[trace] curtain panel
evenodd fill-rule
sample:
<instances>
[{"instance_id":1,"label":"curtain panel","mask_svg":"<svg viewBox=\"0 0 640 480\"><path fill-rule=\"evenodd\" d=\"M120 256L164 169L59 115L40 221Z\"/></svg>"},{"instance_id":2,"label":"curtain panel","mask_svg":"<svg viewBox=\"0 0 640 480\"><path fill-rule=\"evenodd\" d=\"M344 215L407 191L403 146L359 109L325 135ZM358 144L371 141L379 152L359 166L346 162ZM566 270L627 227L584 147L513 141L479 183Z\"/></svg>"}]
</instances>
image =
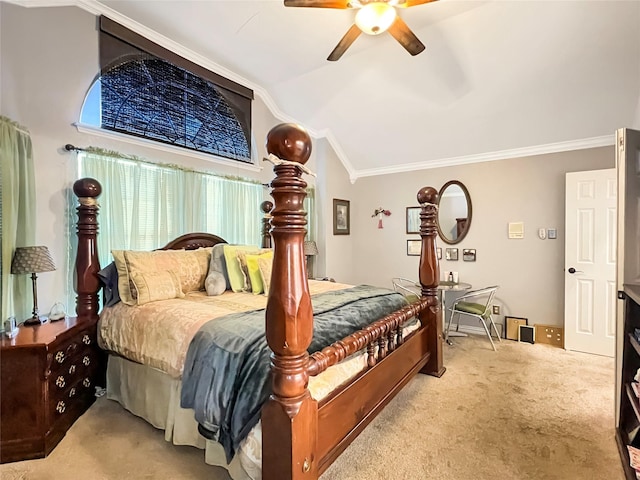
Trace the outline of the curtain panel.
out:
<instances>
[{"instance_id":1,"label":"curtain panel","mask_svg":"<svg viewBox=\"0 0 640 480\"><path fill-rule=\"evenodd\" d=\"M262 183L247 179L191 170L179 166L154 163L144 159L95 148L90 148L75 153L76 178L91 177L99 181L103 189L98 201L100 205L100 228L98 236L98 253L101 266L106 266L112 261L111 250L120 249L149 251L160 247L182 234L201 231L215 234L234 244L260 245L262 213L259 206L268 196L268 191ZM77 199L70 188L68 194L68 212L69 224L67 258L67 271L68 285L72 285L77 241L75 230L77 220L76 213ZM305 205L308 212L309 232L308 237L313 240L314 218L314 190L310 187ZM74 292L69 291L67 302L69 310L73 310L75 303Z\"/></svg>"},{"instance_id":2,"label":"curtain panel","mask_svg":"<svg viewBox=\"0 0 640 480\"><path fill-rule=\"evenodd\" d=\"M1 279L1 312L3 321L14 314L18 323L31 316L33 303L30 278L26 275L11 275L12 257L16 247L34 246L36 218L35 205L36 197L34 164L31 139L28 131L23 127L3 116L0 116L0 196L1 200L0 211L0 233L2 252L0 263Z\"/></svg>"}]
</instances>

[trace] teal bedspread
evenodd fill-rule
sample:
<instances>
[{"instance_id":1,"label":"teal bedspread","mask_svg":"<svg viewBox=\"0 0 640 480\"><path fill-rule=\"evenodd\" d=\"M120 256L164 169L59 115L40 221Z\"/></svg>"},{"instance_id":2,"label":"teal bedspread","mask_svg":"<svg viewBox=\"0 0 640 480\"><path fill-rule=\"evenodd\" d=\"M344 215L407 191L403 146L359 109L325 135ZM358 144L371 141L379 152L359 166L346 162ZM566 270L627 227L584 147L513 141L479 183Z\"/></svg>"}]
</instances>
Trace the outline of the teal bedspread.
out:
<instances>
[{"instance_id":1,"label":"teal bedspread","mask_svg":"<svg viewBox=\"0 0 640 480\"><path fill-rule=\"evenodd\" d=\"M265 339L265 311L262 309L223 317L208 322L197 332L188 349L182 380L181 405L194 410L201 434L222 444L225 450L228 463L232 459L241 441L258 422L262 405L270 396L270 350ZM364 285L325 293L312 297L314 317L314 334L308 353L314 353L404 306L407 302L401 294L385 289Z\"/></svg>"}]
</instances>

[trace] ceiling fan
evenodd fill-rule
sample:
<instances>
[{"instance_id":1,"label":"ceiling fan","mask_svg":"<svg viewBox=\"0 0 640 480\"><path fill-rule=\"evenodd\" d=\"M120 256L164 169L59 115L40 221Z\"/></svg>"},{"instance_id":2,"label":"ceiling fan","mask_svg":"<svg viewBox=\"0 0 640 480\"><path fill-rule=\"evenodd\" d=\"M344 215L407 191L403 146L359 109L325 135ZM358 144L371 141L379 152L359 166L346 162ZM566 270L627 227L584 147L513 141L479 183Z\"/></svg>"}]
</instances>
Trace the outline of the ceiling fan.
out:
<instances>
[{"instance_id":1,"label":"ceiling fan","mask_svg":"<svg viewBox=\"0 0 640 480\"><path fill-rule=\"evenodd\" d=\"M378 35L388 30L391 35L412 55L417 55L425 49L424 45L410 29L406 23L397 15L396 8L406 8L431 2L437 0L284 0L284 6L289 7L305 7L347 9L358 9L355 19L355 23L347 32L336 46L327 59L332 62L338 60L362 32L372 35Z\"/></svg>"}]
</instances>

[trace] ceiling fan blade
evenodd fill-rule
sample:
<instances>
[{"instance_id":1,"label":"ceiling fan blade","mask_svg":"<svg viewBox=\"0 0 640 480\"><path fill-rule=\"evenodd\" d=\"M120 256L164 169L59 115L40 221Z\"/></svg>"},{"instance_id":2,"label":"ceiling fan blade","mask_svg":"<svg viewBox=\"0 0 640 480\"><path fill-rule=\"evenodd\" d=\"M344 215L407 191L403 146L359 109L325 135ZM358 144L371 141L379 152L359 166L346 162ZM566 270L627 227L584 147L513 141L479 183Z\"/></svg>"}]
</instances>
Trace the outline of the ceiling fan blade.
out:
<instances>
[{"instance_id":1,"label":"ceiling fan blade","mask_svg":"<svg viewBox=\"0 0 640 480\"><path fill-rule=\"evenodd\" d=\"M388 31L411 55L415 56L425 50L425 46L410 29L406 23L398 16Z\"/></svg>"},{"instance_id":2,"label":"ceiling fan blade","mask_svg":"<svg viewBox=\"0 0 640 480\"><path fill-rule=\"evenodd\" d=\"M401 0L398 4L394 5L400 8L406 8L424 4L433 2L438 0L405 0L403 1Z\"/></svg>"},{"instance_id":3,"label":"ceiling fan blade","mask_svg":"<svg viewBox=\"0 0 640 480\"><path fill-rule=\"evenodd\" d=\"M344 9L351 8L348 0L284 0L284 7L304 7L325 8Z\"/></svg>"},{"instance_id":4,"label":"ceiling fan blade","mask_svg":"<svg viewBox=\"0 0 640 480\"><path fill-rule=\"evenodd\" d=\"M329 61L337 61L345 52L358 37L362 33L358 26L354 24L342 38L331 53L327 59Z\"/></svg>"}]
</instances>

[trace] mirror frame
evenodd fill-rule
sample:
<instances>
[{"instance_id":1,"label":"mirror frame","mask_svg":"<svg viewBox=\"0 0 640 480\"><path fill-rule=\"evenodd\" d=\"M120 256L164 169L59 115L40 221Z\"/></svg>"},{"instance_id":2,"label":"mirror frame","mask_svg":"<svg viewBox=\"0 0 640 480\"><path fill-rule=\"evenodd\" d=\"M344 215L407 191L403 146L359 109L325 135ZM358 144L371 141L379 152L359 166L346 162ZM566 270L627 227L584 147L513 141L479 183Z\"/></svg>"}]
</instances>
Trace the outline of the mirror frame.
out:
<instances>
[{"instance_id":1,"label":"mirror frame","mask_svg":"<svg viewBox=\"0 0 640 480\"><path fill-rule=\"evenodd\" d=\"M460 243L466 236L470 228L472 217L472 204L470 195L468 190L462 182L456 180L452 180L445 183L441 188L438 194L438 207L442 196L442 195L447 188L452 185L456 185L461 188L465 196L467 202L468 212L466 225L460 236L454 240L447 239L443 234L440 227L439 218L439 211L436 217L436 224L439 238L446 244L453 245Z\"/></svg>"}]
</instances>

